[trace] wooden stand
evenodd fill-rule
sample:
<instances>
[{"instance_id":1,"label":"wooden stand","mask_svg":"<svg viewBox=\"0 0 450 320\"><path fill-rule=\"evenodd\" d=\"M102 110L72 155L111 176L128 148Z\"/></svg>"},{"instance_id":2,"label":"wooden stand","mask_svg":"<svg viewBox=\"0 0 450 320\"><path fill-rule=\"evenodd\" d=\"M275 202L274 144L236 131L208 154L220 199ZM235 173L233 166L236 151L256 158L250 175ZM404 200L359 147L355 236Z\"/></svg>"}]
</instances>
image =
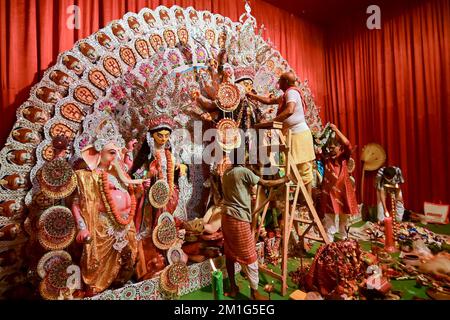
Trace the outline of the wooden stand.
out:
<instances>
[{"instance_id":1,"label":"wooden stand","mask_svg":"<svg viewBox=\"0 0 450 320\"><path fill-rule=\"evenodd\" d=\"M287 292L287 280L288 272L287 268L288 256L288 245L292 230L294 226L299 238L299 242L303 248L305 239L323 242L327 244L330 242L319 217L314 207L312 199L307 191L296 165L292 162L291 145L292 147L291 132L289 129L286 138L281 131L283 123L275 122L265 123L256 126L257 129L265 129L274 130L278 135L280 141L280 145L267 147L268 153L272 153L275 146L278 147L279 152L285 155L285 165L276 164L276 166L285 168L286 175L293 180L286 183L284 192L285 200L285 204L282 216L282 258L281 273L279 274L261 265L259 270L281 281L282 285L280 293L284 296ZM258 238L265 219L274 190L271 187L268 199L263 199L265 195L262 187L258 185L258 189L255 209L253 213L253 222L252 226L256 239ZM298 198L301 191L309 209L309 219L304 219L296 216ZM307 235L314 226L319 232L319 237ZM261 222L258 227L258 217L262 211ZM304 231L301 230L301 224L308 225ZM290 201L290 196L291 190L294 194L294 198Z\"/></svg>"},{"instance_id":2,"label":"wooden stand","mask_svg":"<svg viewBox=\"0 0 450 320\"><path fill-rule=\"evenodd\" d=\"M396 241L398 233L398 226L396 218L397 216L397 212L396 195L399 189L398 183L394 185L390 184L384 184L385 189L390 196L391 202L391 216L387 215L385 218L385 249L386 251L391 253L393 252L397 252L397 243ZM390 219L392 220L391 225L387 224L386 219ZM390 227L392 230L388 231ZM389 239L390 236L393 239Z\"/></svg>"}]
</instances>

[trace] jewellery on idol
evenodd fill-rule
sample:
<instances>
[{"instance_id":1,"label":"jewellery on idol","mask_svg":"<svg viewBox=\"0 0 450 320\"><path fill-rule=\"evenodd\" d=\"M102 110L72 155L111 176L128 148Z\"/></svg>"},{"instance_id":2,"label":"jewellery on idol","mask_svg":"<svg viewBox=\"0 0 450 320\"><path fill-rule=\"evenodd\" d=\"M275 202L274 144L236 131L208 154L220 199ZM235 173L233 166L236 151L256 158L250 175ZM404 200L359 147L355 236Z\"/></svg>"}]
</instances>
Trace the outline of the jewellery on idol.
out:
<instances>
[{"instance_id":1,"label":"jewellery on idol","mask_svg":"<svg viewBox=\"0 0 450 320\"><path fill-rule=\"evenodd\" d=\"M38 226L38 239L40 244L47 250L61 250L69 246L75 238L76 232L76 226L71 210L63 206L54 206L44 211L44 212L39 219Z\"/></svg>"},{"instance_id":2,"label":"jewellery on idol","mask_svg":"<svg viewBox=\"0 0 450 320\"><path fill-rule=\"evenodd\" d=\"M165 207L169 201L170 197L170 187L168 183L164 180L160 179L153 184L149 192L149 200L152 206L155 208L159 209Z\"/></svg>"},{"instance_id":3,"label":"jewellery on idol","mask_svg":"<svg viewBox=\"0 0 450 320\"><path fill-rule=\"evenodd\" d=\"M48 252L41 257L38 263L37 268L37 272L41 279L44 279L48 273L53 267L54 265L59 264L65 261L70 262L72 262L72 259L69 253L65 251L61 250L55 250L57 251L52 251Z\"/></svg>"},{"instance_id":4,"label":"jewellery on idol","mask_svg":"<svg viewBox=\"0 0 450 320\"><path fill-rule=\"evenodd\" d=\"M236 148L241 145L241 137L240 132L238 126L234 120L225 118L220 120L216 127L218 131L218 142L222 149L227 150L231 150Z\"/></svg>"},{"instance_id":5,"label":"jewellery on idol","mask_svg":"<svg viewBox=\"0 0 450 320\"><path fill-rule=\"evenodd\" d=\"M75 189L77 185L77 179L76 175L71 167L67 161L63 159L58 159L44 164L37 176L42 192L48 198L57 200L65 198L69 196Z\"/></svg>"},{"instance_id":6,"label":"jewellery on idol","mask_svg":"<svg viewBox=\"0 0 450 320\"><path fill-rule=\"evenodd\" d=\"M169 266L167 273L168 278L169 282L173 285L179 285L184 283L188 281L189 274L189 270L186 264L182 263L183 262L179 262L173 264Z\"/></svg>"},{"instance_id":7,"label":"jewellery on idol","mask_svg":"<svg viewBox=\"0 0 450 320\"><path fill-rule=\"evenodd\" d=\"M174 245L177 239L177 232L175 224L166 220L154 228L152 236L153 241L156 247L161 250L167 250Z\"/></svg>"},{"instance_id":8,"label":"jewellery on idol","mask_svg":"<svg viewBox=\"0 0 450 320\"><path fill-rule=\"evenodd\" d=\"M160 288L167 293L176 294L178 290L178 287L170 282L168 278L168 267L166 267L162 272L160 275Z\"/></svg>"},{"instance_id":9,"label":"jewellery on idol","mask_svg":"<svg viewBox=\"0 0 450 320\"><path fill-rule=\"evenodd\" d=\"M229 82L225 82L220 85L217 94L217 99L218 103L216 104L221 111L227 112L231 112L235 110L238 106L240 101L240 92L237 86Z\"/></svg>"}]
</instances>

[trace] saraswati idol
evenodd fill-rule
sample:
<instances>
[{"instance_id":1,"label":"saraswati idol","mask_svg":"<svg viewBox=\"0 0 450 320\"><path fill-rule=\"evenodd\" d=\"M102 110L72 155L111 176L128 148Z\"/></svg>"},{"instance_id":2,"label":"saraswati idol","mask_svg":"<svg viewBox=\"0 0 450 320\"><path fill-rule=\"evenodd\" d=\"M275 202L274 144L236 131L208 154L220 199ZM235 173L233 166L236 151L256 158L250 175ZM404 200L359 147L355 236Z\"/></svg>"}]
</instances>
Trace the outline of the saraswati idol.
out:
<instances>
[{"instance_id":1,"label":"saraswati idol","mask_svg":"<svg viewBox=\"0 0 450 320\"><path fill-rule=\"evenodd\" d=\"M135 185L142 185L143 180L131 180L125 171L127 166L132 164L129 156L133 143L129 143L129 149L125 149L125 143L113 121L104 118L95 129L96 136L92 137L90 143L81 150L82 157L88 166L88 169L76 170L78 184L77 193L72 205L72 211L78 226L77 242L84 243L80 264L83 281L87 288L86 295L90 296L101 292L114 284L123 284L132 277L137 251L136 231L133 220L137 203L135 195Z\"/></svg>"},{"instance_id":2,"label":"saraswati idol","mask_svg":"<svg viewBox=\"0 0 450 320\"><path fill-rule=\"evenodd\" d=\"M147 141L143 145L138 153L131 171L135 178L148 179L144 186L146 195L140 199L135 222L139 242L138 251L138 261L136 271L138 279L149 279L164 268L167 264L164 257L164 251L177 242L177 231L176 226L181 226L182 222L172 216L177 207L179 196L179 191L176 185L176 176L186 176L187 166L181 164L177 164L171 150L170 136L176 125L173 119L165 115L160 115L148 121ZM171 216L164 224L164 216Z\"/></svg>"}]
</instances>

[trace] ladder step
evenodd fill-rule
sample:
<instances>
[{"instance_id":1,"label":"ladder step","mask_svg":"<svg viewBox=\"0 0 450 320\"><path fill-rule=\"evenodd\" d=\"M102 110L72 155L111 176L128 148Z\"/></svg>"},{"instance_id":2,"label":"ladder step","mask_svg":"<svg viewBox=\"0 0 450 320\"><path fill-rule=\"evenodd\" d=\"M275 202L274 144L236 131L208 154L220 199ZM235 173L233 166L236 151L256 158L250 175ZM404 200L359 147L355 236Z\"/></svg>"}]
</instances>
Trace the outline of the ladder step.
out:
<instances>
[{"instance_id":1,"label":"ladder step","mask_svg":"<svg viewBox=\"0 0 450 320\"><path fill-rule=\"evenodd\" d=\"M309 235L304 235L303 237L307 239L309 239L315 241L321 242L325 242L323 238Z\"/></svg>"},{"instance_id":2,"label":"ladder step","mask_svg":"<svg viewBox=\"0 0 450 320\"><path fill-rule=\"evenodd\" d=\"M260 271L269 275L276 279L281 280L283 279L283 276L271 270L266 267L262 266L260 266L259 269Z\"/></svg>"},{"instance_id":3,"label":"ladder step","mask_svg":"<svg viewBox=\"0 0 450 320\"><path fill-rule=\"evenodd\" d=\"M294 221L296 221L306 224L313 224L313 222L314 221L310 220L299 218L294 217Z\"/></svg>"},{"instance_id":4,"label":"ladder step","mask_svg":"<svg viewBox=\"0 0 450 320\"><path fill-rule=\"evenodd\" d=\"M281 122L266 122L264 123L259 123L254 126L257 129L272 129L279 130L283 129L283 123Z\"/></svg>"}]
</instances>

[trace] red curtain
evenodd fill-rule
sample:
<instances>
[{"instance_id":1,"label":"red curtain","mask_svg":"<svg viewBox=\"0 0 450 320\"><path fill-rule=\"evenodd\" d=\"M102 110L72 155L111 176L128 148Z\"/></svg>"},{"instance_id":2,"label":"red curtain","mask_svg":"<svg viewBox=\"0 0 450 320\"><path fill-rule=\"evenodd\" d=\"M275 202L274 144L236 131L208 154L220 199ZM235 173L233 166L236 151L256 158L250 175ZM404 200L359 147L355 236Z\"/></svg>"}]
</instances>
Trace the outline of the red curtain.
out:
<instances>
[{"instance_id":1,"label":"red curtain","mask_svg":"<svg viewBox=\"0 0 450 320\"><path fill-rule=\"evenodd\" d=\"M420 211L424 200L450 202L448 159L449 124L450 30L450 0L403 1L400 8L382 7L382 29L370 31L365 26L367 15L363 11L360 17L350 18L325 30L263 1L251 2L254 16L266 27L265 36L270 39L294 68L302 79L308 79L318 104L324 108L325 119L335 122L358 147L357 154L368 142L379 142L386 148L389 164L401 166L406 178L404 190L407 206ZM144 7L155 8L159 5L171 6L176 4L184 7L193 6L200 10L209 10L237 20L244 11L244 2L240 0L221 1L216 0L25 0L0 0L0 111L2 115L0 122L0 148L15 122L15 110L27 99L31 86L38 82L45 70L55 62L58 54L71 48L76 41L93 33L113 20L121 18L127 11L137 12ZM67 8L74 3L80 7L81 23L79 31L66 28ZM374 203L374 191L370 174L366 182L366 201Z\"/></svg>"},{"instance_id":2,"label":"red curtain","mask_svg":"<svg viewBox=\"0 0 450 320\"><path fill-rule=\"evenodd\" d=\"M327 107L325 111L325 118L335 122L354 144L358 145L358 155L363 146L371 142L381 143L387 153L387 164L399 166L403 171L406 182L403 188L407 208L422 210L424 201L439 201L450 202L450 189L448 184L450 180L449 157L450 114L448 109L450 100L450 1L413 1L403 2L401 7L387 10L381 6L382 30L370 30L366 28L367 15L351 19L327 31L326 67L327 71ZM366 177L365 200L372 205L375 201L372 173Z\"/></svg>"},{"instance_id":3,"label":"red curtain","mask_svg":"<svg viewBox=\"0 0 450 320\"><path fill-rule=\"evenodd\" d=\"M245 12L243 0L183 0L179 1L129 0L0 0L0 111L2 115L0 122L0 147L2 147L15 121L15 111L28 97L30 88L40 80L44 71L55 62L58 54L71 48L76 41L86 37L103 27L113 20L122 18L126 12L138 12L145 7L153 9L160 5L170 6L175 5L186 7L192 6L199 10L207 10L230 17L233 21L237 21L240 15ZM300 19L291 14L263 1L252 1L252 14L257 18L258 23L266 25L265 37L269 38L297 72L301 79L308 79L319 105L323 107L325 96L325 72L324 35L321 29L313 24ZM75 4L80 8L80 30L69 30L65 24L69 17L68 7Z\"/></svg>"}]
</instances>

